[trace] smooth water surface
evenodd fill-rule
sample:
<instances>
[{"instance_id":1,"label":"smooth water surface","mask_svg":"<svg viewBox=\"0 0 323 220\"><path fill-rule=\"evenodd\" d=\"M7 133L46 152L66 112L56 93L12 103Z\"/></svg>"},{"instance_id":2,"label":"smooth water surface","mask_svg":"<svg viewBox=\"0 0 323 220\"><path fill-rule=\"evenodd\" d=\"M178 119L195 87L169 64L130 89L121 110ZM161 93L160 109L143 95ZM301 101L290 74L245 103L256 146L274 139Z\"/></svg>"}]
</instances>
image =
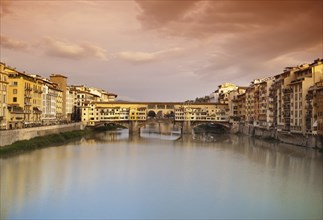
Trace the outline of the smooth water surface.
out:
<instances>
[{"instance_id":1,"label":"smooth water surface","mask_svg":"<svg viewBox=\"0 0 323 220\"><path fill-rule=\"evenodd\" d=\"M43 149L1 160L0 175L1 219L94 219L166 219L200 219L204 218L215 219L231 218L240 219L244 218L263 219L321 219L323 203L322 198L322 155L312 150L280 144L270 143L246 137L219 135L211 138L212 142L207 142L205 136L185 136L181 138L172 135L167 137L153 133L143 133L141 137L128 135L126 130L114 133L103 133L62 146Z\"/></svg>"}]
</instances>

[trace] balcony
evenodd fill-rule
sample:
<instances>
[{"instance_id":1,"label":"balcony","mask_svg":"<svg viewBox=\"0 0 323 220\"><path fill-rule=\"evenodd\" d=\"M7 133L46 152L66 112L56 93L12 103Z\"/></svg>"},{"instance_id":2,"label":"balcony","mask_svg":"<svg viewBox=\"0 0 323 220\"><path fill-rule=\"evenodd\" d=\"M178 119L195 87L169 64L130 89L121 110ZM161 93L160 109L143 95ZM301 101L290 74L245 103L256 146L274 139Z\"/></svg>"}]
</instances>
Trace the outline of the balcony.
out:
<instances>
[{"instance_id":1,"label":"balcony","mask_svg":"<svg viewBox=\"0 0 323 220\"><path fill-rule=\"evenodd\" d=\"M293 90L290 88L284 88L283 91L285 94L288 94L292 92Z\"/></svg>"},{"instance_id":2,"label":"balcony","mask_svg":"<svg viewBox=\"0 0 323 220\"><path fill-rule=\"evenodd\" d=\"M24 112L23 108L17 105L8 105L8 109L10 113L24 113Z\"/></svg>"}]
</instances>

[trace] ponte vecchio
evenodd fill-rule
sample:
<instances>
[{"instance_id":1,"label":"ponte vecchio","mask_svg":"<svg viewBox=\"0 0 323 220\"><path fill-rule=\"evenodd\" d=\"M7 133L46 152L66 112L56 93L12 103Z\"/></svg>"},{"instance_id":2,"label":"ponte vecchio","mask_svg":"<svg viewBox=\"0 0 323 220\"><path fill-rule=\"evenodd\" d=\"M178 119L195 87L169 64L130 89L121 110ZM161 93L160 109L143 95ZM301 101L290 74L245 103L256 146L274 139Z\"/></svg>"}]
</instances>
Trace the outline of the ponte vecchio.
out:
<instances>
[{"instance_id":1,"label":"ponte vecchio","mask_svg":"<svg viewBox=\"0 0 323 220\"><path fill-rule=\"evenodd\" d=\"M193 128L202 124L213 123L221 125L231 129L231 125L229 122L229 108L227 104L215 103L198 103L176 102L91 102L82 107L82 121L85 126L94 127L103 126L112 123L121 125L128 128L130 132L134 133L139 132L141 127L145 126L148 122L151 123L154 121L159 123L168 121L181 128L182 133L191 133Z\"/></svg>"}]
</instances>

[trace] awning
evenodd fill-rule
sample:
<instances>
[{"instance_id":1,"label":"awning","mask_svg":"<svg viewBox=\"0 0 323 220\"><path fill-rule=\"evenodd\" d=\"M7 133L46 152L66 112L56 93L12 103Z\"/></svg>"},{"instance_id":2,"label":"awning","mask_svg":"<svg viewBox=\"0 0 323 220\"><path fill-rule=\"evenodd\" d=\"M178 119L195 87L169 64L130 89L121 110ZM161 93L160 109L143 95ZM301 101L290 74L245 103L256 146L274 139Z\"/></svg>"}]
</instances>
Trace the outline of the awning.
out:
<instances>
[{"instance_id":1,"label":"awning","mask_svg":"<svg viewBox=\"0 0 323 220\"><path fill-rule=\"evenodd\" d=\"M38 113L42 113L42 111L37 107L33 107L33 110Z\"/></svg>"}]
</instances>

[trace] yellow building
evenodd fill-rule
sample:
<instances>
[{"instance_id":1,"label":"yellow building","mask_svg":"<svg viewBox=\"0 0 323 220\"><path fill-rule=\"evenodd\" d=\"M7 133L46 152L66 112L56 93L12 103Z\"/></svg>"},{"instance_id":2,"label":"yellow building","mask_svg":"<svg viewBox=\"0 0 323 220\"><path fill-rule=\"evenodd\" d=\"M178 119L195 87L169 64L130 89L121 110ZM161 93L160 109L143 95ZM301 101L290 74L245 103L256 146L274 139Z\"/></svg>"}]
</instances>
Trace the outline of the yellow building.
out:
<instances>
[{"instance_id":1,"label":"yellow building","mask_svg":"<svg viewBox=\"0 0 323 220\"><path fill-rule=\"evenodd\" d=\"M51 75L50 76L50 81L58 85L58 88L61 92L58 93L58 99L59 103L57 103L57 119L61 121L63 120L67 120L68 117L67 112L66 106L67 98L67 77L63 75L59 74L53 74Z\"/></svg>"},{"instance_id":2,"label":"yellow building","mask_svg":"<svg viewBox=\"0 0 323 220\"><path fill-rule=\"evenodd\" d=\"M6 69L4 63L0 63L0 130L3 129L7 129L8 112L7 108L8 98L8 75L7 71L4 70Z\"/></svg>"},{"instance_id":3,"label":"yellow building","mask_svg":"<svg viewBox=\"0 0 323 220\"><path fill-rule=\"evenodd\" d=\"M233 106L237 106L237 113L236 118L237 116L237 121L239 121L239 122L244 124L246 120L246 93L242 93L244 94L237 95L237 99L236 102L238 103Z\"/></svg>"},{"instance_id":4,"label":"yellow building","mask_svg":"<svg viewBox=\"0 0 323 220\"><path fill-rule=\"evenodd\" d=\"M63 112L64 107L63 102L64 104L63 99L63 91L61 89L57 88L55 89L57 94L56 105L56 121L59 121L57 122L64 120L64 110Z\"/></svg>"},{"instance_id":5,"label":"yellow building","mask_svg":"<svg viewBox=\"0 0 323 220\"><path fill-rule=\"evenodd\" d=\"M238 96L242 95L240 94L245 94L246 90L249 87L239 87L235 90L233 90L229 92L227 98L228 96L228 104L230 120L231 123L236 123L240 122L240 119L238 111Z\"/></svg>"},{"instance_id":6,"label":"yellow building","mask_svg":"<svg viewBox=\"0 0 323 220\"><path fill-rule=\"evenodd\" d=\"M175 113L175 120L178 121L210 121L227 122L229 119L229 109L227 104L215 103L202 104L198 103L178 103L174 105Z\"/></svg>"},{"instance_id":7,"label":"yellow building","mask_svg":"<svg viewBox=\"0 0 323 220\"><path fill-rule=\"evenodd\" d=\"M93 126L98 123L104 122L115 121L139 121L146 120L147 109L147 105L141 104L130 103L126 103L96 102L89 102L83 103L82 110L82 122L86 125Z\"/></svg>"},{"instance_id":8,"label":"yellow building","mask_svg":"<svg viewBox=\"0 0 323 220\"><path fill-rule=\"evenodd\" d=\"M42 80L36 78L27 74L19 72L11 68L7 68L9 78L8 95L8 107L10 116L8 122L8 128L12 129L17 128L27 127L39 125L41 124L42 94Z\"/></svg>"}]
</instances>

